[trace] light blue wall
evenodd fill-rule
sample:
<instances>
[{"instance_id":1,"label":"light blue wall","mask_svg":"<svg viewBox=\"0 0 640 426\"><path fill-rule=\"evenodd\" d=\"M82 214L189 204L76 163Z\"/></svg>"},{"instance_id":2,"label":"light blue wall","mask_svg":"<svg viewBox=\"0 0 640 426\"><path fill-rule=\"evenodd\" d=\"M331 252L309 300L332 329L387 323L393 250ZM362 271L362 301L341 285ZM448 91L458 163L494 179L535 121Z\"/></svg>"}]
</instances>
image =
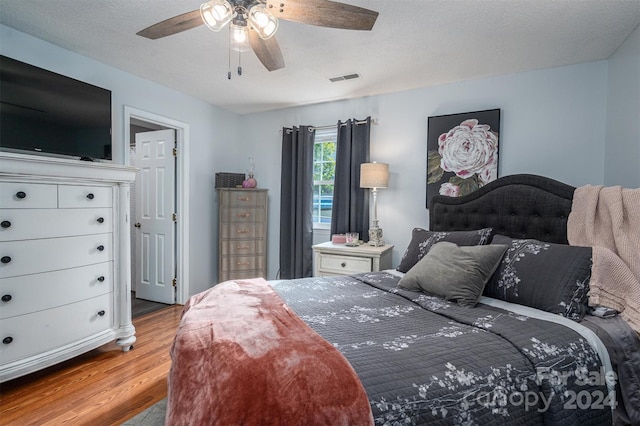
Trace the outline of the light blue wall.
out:
<instances>
[{"instance_id":1,"label":"light blue wall","mask_svg":"<svg viewBox=\"0 0 640 426\"><path fill-rule=\"evenodd\" d=\"M217 282L217 226L214 214L217 205L214 188L214 173L228 168L236 169L234 162L240 160L239 149L232 141L242 140L238 136L239 116L179 92L119 70L4 26L0 26L0 52L4 55L111 90L112 94L112 113L113 121L112 134L114 161L122 164L124 144L124 109L125 105L190 124L189 159L190 200L190 256L189 269L191 293L202 291Z\"/></svg>"},{"instance_id":2,"label":"light blue wall","mask_svg":"<svg viewBox=\"0 0 640 426\"><path fill-rule=\"evenodd\" d=\"M256 173L260 185L271 189L269 216L269 274L272 279L278 270L281 142L281 127L304 124L321 125L336 123L339 119L373 117L379 123L372 127L371 144L371 160L390 163L390 187L379 192L379 216L386 241L396 245L393 257L396 265L409 242L412 227L428 227L428 212L425 207L426 173L426 144L427 120L428 116L497 108L501 108L500 175L531 173L545 175L576 186L604 182L604 144L606 128L606 60L585 64L523 73L370 97L242 116L244 139L247 143L247 153L257 159Z\"/></svg>"},{"instance_id":3,"label":"light blue wall","mask_svg":"<svg viewBox=\"0 0 640 426\"><path fill-rule=\"evenodd\" d=\"M605 153L605 169L604 184L609 186L618 185L630 188L640 188L640 25L608 60L608 72L607 85L608 89L607 108L607 127Z\"/></svg>"},{"instance_id":4,"label":"light blue wall","mask_svg":"<svg viewBox=\"0 0 640 426\"><path fill-rule=\"evenodd\" d=\"M611 60L510 75L390 94L241 116L230 113L168 88L121 71L0 25L0 53L112 90L113 94L113 139L116 162L122 159L124 105L189 123L191 127L190 156L190 272L192 293L205 289L217 281L217 202L213 188L214 174L219 171L245 171L250 156L256 159L255 171L259 187L270 188L268 278L275 278L278 269L281 139L281 127L301 124L326 125L342 119L372 116L378 122L372 129L371 160L389 162L391 174L390 188L379 193L379 215L386 240L396 245L394 263L398 262L410 238L410 228L428 226L428 212L425 208L427 117L437 115L501 107L500 175L519 173L537 173L575 185L631 182L638 186L638 126L640 108L634 100L639 92L638 61L640 43L637 29ZM628 71L627 61L637 68ZM630 142L619 145L620 138Z\"/></svg>"}]
</instances>

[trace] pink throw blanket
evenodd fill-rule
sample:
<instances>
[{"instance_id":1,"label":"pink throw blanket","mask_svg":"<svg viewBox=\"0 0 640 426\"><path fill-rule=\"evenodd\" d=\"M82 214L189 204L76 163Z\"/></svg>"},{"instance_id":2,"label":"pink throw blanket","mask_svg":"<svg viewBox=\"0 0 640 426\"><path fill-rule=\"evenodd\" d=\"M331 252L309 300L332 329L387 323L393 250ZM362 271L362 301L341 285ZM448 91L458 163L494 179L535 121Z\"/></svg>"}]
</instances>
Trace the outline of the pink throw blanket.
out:
<instances>
[{"instance_id":1,"label":"pink throw blanket","mask_svg":"<svg viewBox=\"0 0 640 426\"><path fill-rule=\"evenodd\" d=\"M238 281L227 281L190 298L184 308L181 321L171 350L172 364L169 376L169 389L166 419L166 425L201 425L205 424L238 425L373 425L373 420L367 395L355 372L344 356L300 319L262 278Z\"/></svg>"},{"instance_id":2,"label":"pink throw blanket","mask_svg":"<svg viewBox=\"0 0 640 426\"><path fill-rule=\"evenodd\" d=\"M624 189L619 186L609 187L587 185L576 189L573 200L572 209L568 219L568 240L571 245L593 246L593 264L588 303L592 306L605 306L617 310L636 332L640 333L640 189Z\"/></svg>"}]
</instances>

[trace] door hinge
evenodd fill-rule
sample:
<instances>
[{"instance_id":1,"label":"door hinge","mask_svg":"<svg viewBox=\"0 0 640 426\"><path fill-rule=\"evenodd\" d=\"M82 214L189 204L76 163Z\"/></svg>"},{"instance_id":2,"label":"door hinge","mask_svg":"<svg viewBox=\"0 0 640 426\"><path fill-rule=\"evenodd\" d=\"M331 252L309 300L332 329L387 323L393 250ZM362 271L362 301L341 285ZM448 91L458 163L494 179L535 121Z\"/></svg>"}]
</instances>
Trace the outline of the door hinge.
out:
<instances>
[{"instance_id":1,"label":"door hinge","mask_svg":"<svg viewBox=\"0 0 640 426\"><path fill-rule=\"evenodd\" d=\"M172 286L175 287L177 287L177 279L175 278L173 278L172 282Z\"/></svg>"},{"instance_id":2,"label":"door hinge","mask_svg":"<svg viewBox=\"0 0 640 426\"><path fill-rule=\"evenodd\" d=\"M172 152L174 157L177 157L177 148L173 148Z\"/></svg>"},{"instance_id":3,"label":"door hinge","mask_svg":"<svg viewBox=\"0 0 640 426\"><path fill-rule=\"evenodd\" d=\"M174 213L172 215L172 220L173 222L177 222L177 215L178 214Z\"/></svg>"}]
</instances>

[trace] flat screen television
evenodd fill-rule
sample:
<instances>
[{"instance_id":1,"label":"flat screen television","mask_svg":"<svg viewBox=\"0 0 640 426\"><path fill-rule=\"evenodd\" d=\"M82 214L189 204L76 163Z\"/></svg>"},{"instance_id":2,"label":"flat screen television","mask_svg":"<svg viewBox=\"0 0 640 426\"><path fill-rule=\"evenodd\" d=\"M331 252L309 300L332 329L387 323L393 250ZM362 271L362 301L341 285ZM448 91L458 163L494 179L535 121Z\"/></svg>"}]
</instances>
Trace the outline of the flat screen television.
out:
<instances>
[{"instance_id":1,"label":"flat screen television","mask_svg":"<svg viewBox=\"0 0 640 426\"><path fill-rule=\"evenodd\" d=\"M22 62L0 55L0 150L15 152L68 157L89 160L111 160L111 91Z\"/></svg>"}]
</instances>

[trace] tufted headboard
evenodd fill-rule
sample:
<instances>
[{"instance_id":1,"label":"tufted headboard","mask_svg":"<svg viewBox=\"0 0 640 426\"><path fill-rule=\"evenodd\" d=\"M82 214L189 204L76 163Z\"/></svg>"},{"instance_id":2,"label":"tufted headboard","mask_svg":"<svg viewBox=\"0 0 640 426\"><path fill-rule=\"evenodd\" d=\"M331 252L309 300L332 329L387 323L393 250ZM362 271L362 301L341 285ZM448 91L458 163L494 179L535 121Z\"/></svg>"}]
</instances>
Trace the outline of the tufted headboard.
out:
<instances>
[{"instance_id":1,"label":"tufted headboard","mask_svg":"<svg viewBox=\"0 0 640 426\"><path fill-rule=\"evenodd\" d=\"M568 244L567 237L567 219L571 209L575 187L542 176L523 174L517 174L503 177L491 182L473 193L460 197L434 196L431 200L429 212L429 230L436 231L472 230L492 227L495 233L515 238L530 238L548 242Z\"/></svg>"}]
</instances>

